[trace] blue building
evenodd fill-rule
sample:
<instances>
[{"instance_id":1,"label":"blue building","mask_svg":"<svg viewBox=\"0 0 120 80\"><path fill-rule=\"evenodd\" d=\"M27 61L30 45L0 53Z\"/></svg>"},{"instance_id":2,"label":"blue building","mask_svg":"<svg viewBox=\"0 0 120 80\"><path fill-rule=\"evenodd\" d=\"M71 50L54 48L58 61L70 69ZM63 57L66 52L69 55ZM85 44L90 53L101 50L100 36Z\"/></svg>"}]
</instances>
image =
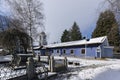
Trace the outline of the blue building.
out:
<instances>
[{"instance_id":1,"label":"blue building","mask_svg":"<svg viewBox=\"0 0 120 80\"><path fill-rule=\"evenodd\" d=\"M110 47L108 41L107 36L103 36L103 37L94 38L87 40L86 39L84 40L74 41L61 43L51 44L44 46L40 49L41 48L39 48L41 55L46 55L61 56L68 56L83 57L97 58L112 57L113 57L113 48L111 45Z\"/></svg>"}]
</instances>

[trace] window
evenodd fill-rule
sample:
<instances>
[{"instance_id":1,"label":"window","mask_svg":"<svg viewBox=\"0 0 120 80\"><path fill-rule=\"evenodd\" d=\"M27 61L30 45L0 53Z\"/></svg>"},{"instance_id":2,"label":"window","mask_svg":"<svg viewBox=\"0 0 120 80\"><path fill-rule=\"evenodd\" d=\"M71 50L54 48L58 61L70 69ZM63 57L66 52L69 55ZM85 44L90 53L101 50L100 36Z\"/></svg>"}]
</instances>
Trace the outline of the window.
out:
<instances>
[{"instance_id":1,"label":"window","mask_svg":"<svg viewBox=\"0 0 120 80\"><path fill-rule=\"evenodd\" d=\"M70 53L73 54L74 54L74 50L71 50Z\"/></svg>"},{"instance_id":2,"label":"window","mask_svg":"<svg viewBox=\"0 0 120 80\"><path fill-rule=\"evenodd\" d=\"M100 49L97 49L97 52L100 52Z\"/></svg>"},{"instance_id":3,"label":"window","mask_svg":"<svg viewBox=\"0 0 120 80\"><path fill-rule=\"evenodd\" d=\"M59 50L57 50L57 53L59 53Z\"/></svg>"},{"instance_id":4,"label":"window","mask_svg":"<svg viewBox=\"0 0 120 80\"><path fill-rule=\"evenodd\" d=\"M53 49L52 51L51 49L51 53L54 53Z\"/></svg>"},{"instance_id":5,"label":"window","mask_svg":"<svg viewBox=\"0 0 120 80\"><path fill-rule=\"evenodd\" d=\"M81 49L81 54L85 54L85 49Z\"/></svg>"},{"instance_id":6,"label":"window","mask_svg":"<svg viewBox=\"0 0 120 80\"><path fill-rule=\"evenodd\" d=\"M63 53L66 54L66 50L63 50Z\"/></svg>"},{"instance_id":7,"label":"window","mask_svg":"<svg viewBox=\"0 0 120 80\"><path fill-rule=\"evenodd\" d=\"M50 55L50 51L48 50L46 50L45 55L46 56Z\"/></svg>"}]
</instances>

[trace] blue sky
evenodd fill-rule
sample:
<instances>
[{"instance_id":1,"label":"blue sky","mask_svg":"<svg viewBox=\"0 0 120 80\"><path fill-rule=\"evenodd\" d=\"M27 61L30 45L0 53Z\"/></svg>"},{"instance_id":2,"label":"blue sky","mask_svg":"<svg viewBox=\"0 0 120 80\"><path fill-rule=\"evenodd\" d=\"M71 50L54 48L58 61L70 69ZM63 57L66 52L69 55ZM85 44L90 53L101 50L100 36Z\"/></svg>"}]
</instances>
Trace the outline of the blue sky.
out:
<instances>
[{"instance_id":1,"label":"blue sky","mask_svg":"<svg viewBox=\"0 0 120 80\"><path fill-rule=\"evenodd\" d=\"M101 6L104 0L41 0L43 3L43 8L44 8L43 12L45 16L45 21L44 26L45 24L45 30L47 34L48 38L48 43L59 42L60 42L60 40L62 33L65 29L70 29L74 22L75 21L76 21L80 28L80 32L81 31L83 36L85 36L89 38L91 37L91 33L92 33L96 25L96 21L97 21L99 13L100 13L101 9L105 9L105 6ZM5 3L2 3L1 7L0 8L1 10L2 8L4 12L8 13L8 9Z\"/></svg>"}]
</instances>

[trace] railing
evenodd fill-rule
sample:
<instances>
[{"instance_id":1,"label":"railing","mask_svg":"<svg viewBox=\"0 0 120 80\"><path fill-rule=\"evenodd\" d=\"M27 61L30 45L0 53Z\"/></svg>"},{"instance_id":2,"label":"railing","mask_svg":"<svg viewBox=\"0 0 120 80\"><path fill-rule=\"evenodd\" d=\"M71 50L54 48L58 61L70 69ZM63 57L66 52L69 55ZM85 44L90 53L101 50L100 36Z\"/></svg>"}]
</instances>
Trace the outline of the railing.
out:
<instances>
[{"instance_id":1,"label":"railing","mask_svg":"<svg viewBox=\"0 0 120 80\"><path fill-rule=\"evenodd\" d=\"M48 67L47 65L49 71L52 72L61 71L67 69L67 58L66 57L54 56L39 56L39 60L40 62L44 62L47 63ZM61 69L61 70L60 71L60 69Z\"/></svg>"},{"instance_id":2,"label":"railing","mask_svg":"<svg viewBox=\"0 0 120 80\"><path fill-rule=\"evenodd\" d=\"M52 65L54 65L54 66L59 63L63 64L63 67L65 65L66 67L70 66L68 67L73 66L79 66L80 65L80 61L75 59L78 59L73 57L57 56L53 56L49 57L51 56L39 56L39 59L40 61L48 63L48 67L51 72L51 69ZM52 60L53 59L54 64L53 64L51 65L50 61ZM52 57L53 57L54 58L50 58Z\"/></svg>"},{"instance_id":3,"label":"railing","mask_svg":"<svg viewBox=\"0 0 120 80\"><path fill-rule=\"evenodd\" d=\"M39 61L44 62L49 62L50 56L39 56Z\"/></svg>"}]
</instances>

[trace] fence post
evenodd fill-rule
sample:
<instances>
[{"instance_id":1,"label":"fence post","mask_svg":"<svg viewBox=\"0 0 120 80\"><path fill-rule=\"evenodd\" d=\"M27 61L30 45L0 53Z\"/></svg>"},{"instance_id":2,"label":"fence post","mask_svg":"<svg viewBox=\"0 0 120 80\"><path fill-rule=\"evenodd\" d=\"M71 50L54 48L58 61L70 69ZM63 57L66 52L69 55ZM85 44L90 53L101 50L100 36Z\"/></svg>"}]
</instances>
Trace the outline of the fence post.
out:
<instances>
[{"instance_id":1,"label":"fence post","mask_svg":"<svg viewBox=\"0 0 120 80\"><path fill-rule=\"evenodd\" d=\"M51 69L50 65L51 65L50 55L49 57L48 55L48 62L49 68L48 67L49 72Z\"/></svg>"},{"instance_id":2,"label":"fence post","mask_svg":"<svg viewBox=\"0 0 120 80\"><path fill-rule=\"evenodd\" d=\"M54 70L54 64L55 66L54 61L54 57L52 55L50 58L50 72L53 72Z\"/></svg>"},{"instance_id":3,"label":"fence post","mask_svg":"<svg viewBox=\"0 0 120 80\"><path fill-rule=\"evenodd\" d=\"M64 62L65 67L67 70L68 66L67 61L67 57L65 57Z\"/></svg>"},{"instance_id":4,"label":"fence post","mask_svg":"<svg viewBox=\"0 0 120 80\"><path fill-rule=\"evenodd\" d=\"M41 60L41 58L39 54L38 56L38 62L42 61Z\"/></svg>"},{"instance_id":5,"label":"fence post","mask_svg":"<svg viewBox=\"0 0 120 80\"><path fill-rule=\"evenodd\" d=\"M47 61L49 64L50 66L50 56L48 56L48 61Z\"/></svg>"},{"instance_id":6,"label":"fence post","mask_svg":"<svg viewBox=\"0 0 120 80\"><path fill-rule=\"evenodd\" d=\"M36 75L35 72L35 64L33 58L34 57L29 57L27 63L27 67L26 71L28 80L30 80L34 79Z\"/></svg>"}]
</instances>

